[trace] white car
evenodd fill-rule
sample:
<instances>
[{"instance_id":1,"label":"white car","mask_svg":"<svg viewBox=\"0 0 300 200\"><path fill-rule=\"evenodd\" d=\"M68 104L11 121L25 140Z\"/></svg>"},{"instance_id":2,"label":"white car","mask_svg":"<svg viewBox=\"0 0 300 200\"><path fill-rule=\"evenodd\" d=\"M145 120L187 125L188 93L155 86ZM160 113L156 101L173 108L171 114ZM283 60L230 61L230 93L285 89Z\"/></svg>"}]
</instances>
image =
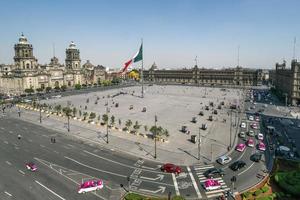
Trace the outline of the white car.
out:
<instances>
[{"instance_id":1,"label":"white car","mask_svg":"<svg viewBox=\"0 0 300 200\"><path fill-rule=\"evenodd\" d=\"M227 156L223 155L225 156L221 156L221 157L217 159L217 162L223 165L228 163L233 159L231 157Z\"/></svg>"},{"instance_id":2,"label":"white car","mask_svg":"<svg viewBox=\"0 0 300 200\"><path fill-rule=\"evenodd\" d=\"M257 137L259 141L260 140L263 140L264 137L262 133L258 133Z\"/></svg>"},{"instance_id":3,"label":"white car","mask_svg":"<svg viewBox=\"0 0 300 200\"><path fill-rule=\"evenodd\" d=\"M241 128L246 128L246 123L244 122L241 123Z\"/></svg>"},{"instance_id":4,"label":"white car","mask_svg":"<svg viewBox=\"0 0 300 200\"><path fill-rule=\"evenodd\" d=\"M251 115L247 118L251 121L255 120L253 119L255 118Z\"/></svg>"}]
</instances>

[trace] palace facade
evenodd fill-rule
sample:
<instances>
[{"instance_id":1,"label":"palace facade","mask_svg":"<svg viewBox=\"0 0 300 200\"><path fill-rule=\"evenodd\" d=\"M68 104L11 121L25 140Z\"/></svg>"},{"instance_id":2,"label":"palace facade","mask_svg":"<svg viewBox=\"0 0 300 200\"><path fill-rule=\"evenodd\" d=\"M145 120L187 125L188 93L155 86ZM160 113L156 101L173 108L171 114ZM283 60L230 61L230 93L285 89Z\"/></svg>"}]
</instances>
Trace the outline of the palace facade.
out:
<instances>
[{"instance_id":1,"label":"palace facade","mask_svg":"<svg viewBox=\"0 0 300 200\"><path fill-rule=\"evenodd\" d=\"M19 94L24 93L24 90L29 88L36 89L40 88L44 89L48 87L54 88L63 86L72 87L76 84L93 84L106 79L107 74L106 72L106 68L102 66L95 66L88 61L85 64L81 65L80 52L73 41L66 50L66 54L65 65L61 64L55 56L51 59L49 64L43 65L38 64L38 61L33 53L33 46L28 41L26 37L22 34L18 43L14 45L15 56L14 57L14 65L0 65L0 93L13 94Z\"/></svg>"},{"instance_id":2,"label":"palace facade","mask_svg":"<svg viewBox=\"0 0 300 200\"><path fill-rule=\"evenodd\" d=\"M173 70L158 69L155 63L154 63L149 70L144 70L143 73L145 81L161 83L173 83L205 85L217 85L240 86L256 86L261 85L262 81L262 70L241 68L241 67L232 68L216 69L198 68L198 65L190 69L171 69Z\"/></svg>"}]
</instances>

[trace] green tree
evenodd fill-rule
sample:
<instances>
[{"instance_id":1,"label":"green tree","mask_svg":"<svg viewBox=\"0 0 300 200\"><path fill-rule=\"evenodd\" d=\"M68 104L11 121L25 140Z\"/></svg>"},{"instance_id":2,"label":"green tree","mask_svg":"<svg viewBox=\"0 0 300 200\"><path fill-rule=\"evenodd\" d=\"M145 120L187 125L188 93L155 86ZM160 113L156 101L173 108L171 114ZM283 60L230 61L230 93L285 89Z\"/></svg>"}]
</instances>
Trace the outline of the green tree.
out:
<instances>
[{"instance_id":1,"label":"green tree","mask_svg":"<svg viewBox=\"0 0 300 200\"><path fill-rule=\"evenodd\" d=\"M89 117L90 119L94 119L96 116L97 115L93 112L91 112Z\"/></svg>"},{"instance_id":2,"label":"green tree","mask_svg":"<svg viewBox=\"0 0 300 200\"><path fill-rule=\"evenodd\" d=\"M54 108L56 112L61 112L62 107L59 103L59 105L56 105Z\"/></svg>"},{"instance_id":3,"label":"green tree","mask_svg":"<svg viewBox=\"0 0 300 200\"><path fill-rule=\"evenodd\" d=\"M126 121L125 125L127 129L131 129L130 128L132 125L132 121L130 119Z\"/></svg>"},{"instance_id":4,"label":"green tree","mask_svg":"<svg viewBox=\"0 0 300 200\"><path fill-rule=\"evenodd\" d=\"M88 113L86 112L83 113L84 120L86 120L86 118L88 115Z\"/></svg>"},{"instance_id":5,"label":"green tree","mask_svg":"<svg viewBox=\"0 0 300 200\"><path fill-rule=\"evenodd\" d=\"M60 88L59 86L55 86L54 88L57 92L58 90L59 92Z\"/></svg>"},{"instance_id":6,"label":"green tree","mask_svg":"<svg viewBox=\"0 0 300 200\"><path fill-rule=\"evenodd\" d=\"M48 93L53 89L51 87L46 87L46 92Z\"/></svg>"},{"instance_id":7,"label":"green tree","mask_svg":"<svg viewBox=\"0 0 300 200\"><path fill-rule=\"evenodd\" d=\"M64 107L62 110L65 115L67 116L71 116L72 112L72 109L69 107Z\"/></svg>"},{"instance_id":8,"label":"green tree","mask_svg":"<svg viewBox=\"0 0 300 200\"><path fill-rule=\"evenodd\" d=\"M67 87L66 85L62 85L60 89L63 91L64 91L68 88Z\"/></svg>"},{"instance_id":9,"label":"green tree","mask_svg":"<svg viewBox=\"0 0 300 200\"><path fill-rule=\"evenodd\" d=\"M38 92L42 92L43 90L43 88L37 88L36 91Z\"/></svg>"},{"instance_id":10,"label":"green tree","mask_svg":"<svg viewBox=\"0 0 300 200\"><path fill-rule=\"evenodd\" d=\"M74 86L76 90L80 90L81 89L81 85L79 84L75 84L75 86Z\"/></svg>"},{"instance_id":11,"label":"green tree","mask_svg":"<svg viewBox=\"0 0 300 200\"><path fill-rule=\"evenodd\" d=\"M112 115L110 121L111 126L114 126L115 124L115 117L116 116Z\"/></svg>"},{"instance_id":12,"label":"green tree","mask_svg":"<svg viewBox=\"0 0 300 200\"><path fill-rule=\"evenodd\" d=\"M25 93L27 93L31 94L35 91L34 90L33 88L27 88L26 90L25 88Z\"/></svg>"},{"instance_id":13,"label":"green tree","mask_svg":"<svg viewBox=\"0 0 300 200\"><path fill-rule=\"evenodd\" d=\"M107 114L103 114L102 119L105 124L107 124L108 120L108 115Z\"/></svg>"},{"instance_id":14,"label":"green tree","mask_svg":"<svg viewBox=\"0 0 300 200\"><path fill-rule=\"evenodd\" d=\"M138 121L136 121L134 126L133 127L137 133L138 129L139 130L141 125L139 125Z\"/></svg>"},{"instance_id":15,"label":"green tree","mask_svg":"<svg viewBox=\"0 0 300 200\"><path fill-rule=\"evenodd\" d=\"M77 112L77 109L74 107L73 106L72 113L73 111L73 116L76 116Z\"/></svg>"}]
</instances>

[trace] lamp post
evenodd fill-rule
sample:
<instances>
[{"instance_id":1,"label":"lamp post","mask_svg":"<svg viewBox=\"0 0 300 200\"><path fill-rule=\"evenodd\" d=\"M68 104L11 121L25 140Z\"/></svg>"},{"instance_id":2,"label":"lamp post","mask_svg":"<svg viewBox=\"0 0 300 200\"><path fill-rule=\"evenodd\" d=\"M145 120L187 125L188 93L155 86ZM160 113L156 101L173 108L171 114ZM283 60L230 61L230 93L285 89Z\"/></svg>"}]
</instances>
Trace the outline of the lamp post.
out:
<instances>
[{"instance_id":1,"label":"lamp post","mask_svg":"<svg viewBox=\"0 0 300 200\"><path fill-rule=\"evenodd\" d=\"M200 162L201 156L201 131L200 133L201 128L199 126L199 130L198 143L198 159Z\"/></svg>"},{"instance_id":2,"label":"lamp post","mask_svg":"<svg viewBox=\"0 0 300 200\"><path fill-rule=\"evenodd\" d=\"M156 160L157 156L157 148L156 150L157 146L156 141L157 143L156 139L157 129L157 123L156 125L157 121L157 117L155 114L155 126L154 141L154 146L155 144L154 149L155 147L154 151L155 149L154 153L154 157Z\"/></svg>"}]
</instances>

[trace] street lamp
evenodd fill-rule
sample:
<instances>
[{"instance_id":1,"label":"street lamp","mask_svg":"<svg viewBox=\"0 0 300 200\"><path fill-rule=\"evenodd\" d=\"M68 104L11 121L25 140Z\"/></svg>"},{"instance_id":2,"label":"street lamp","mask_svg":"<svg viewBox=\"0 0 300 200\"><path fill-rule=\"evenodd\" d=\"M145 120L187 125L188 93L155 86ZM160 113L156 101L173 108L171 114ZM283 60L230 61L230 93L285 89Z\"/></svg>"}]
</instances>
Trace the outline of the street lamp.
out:
<instances>
[{"instance_id":1,"label":"street lamp","mask_svg":"<svg viewBox=\"0 0 300 200\"><path fill-rule=\"evenodd\" d=\"M154 136L154 141L155 148L154 151L155 149L154 157L156 160L157 156L157 149L156 151L157 146L156 141L157 143L156 139L157 129L157 124L156 126L157 121L157 117L155 114L155 129L154 133L155 131Z\"/></svg>"}]
</instances>

